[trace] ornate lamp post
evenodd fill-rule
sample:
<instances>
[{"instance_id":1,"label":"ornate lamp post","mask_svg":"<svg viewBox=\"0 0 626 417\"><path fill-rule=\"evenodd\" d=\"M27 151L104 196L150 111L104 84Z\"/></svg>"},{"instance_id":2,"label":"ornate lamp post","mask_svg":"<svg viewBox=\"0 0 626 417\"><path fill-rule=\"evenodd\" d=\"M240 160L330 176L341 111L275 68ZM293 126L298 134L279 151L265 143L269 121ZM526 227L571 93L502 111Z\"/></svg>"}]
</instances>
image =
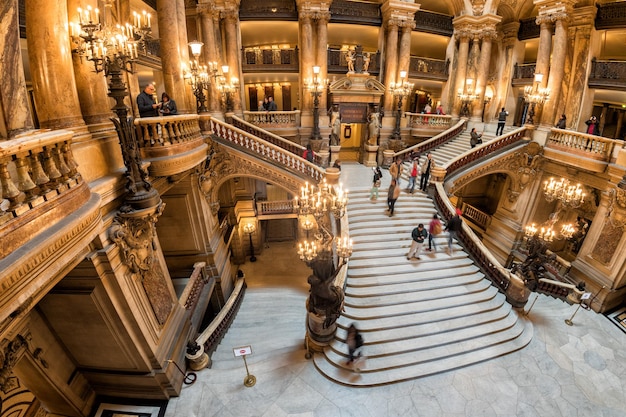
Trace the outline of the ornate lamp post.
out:
<instances>
[{"instance_id":1,"label":"ornate lamp post","mask_svg":"<svg viewBox=\"0 0 626 417\"><path fill-rule=\"evenodd\" d=\"M313 216L319 230L313 241L306 240L299 244L298 255L313 271L307 280L311 286L310 295L307 301L308 318L307 323L307 340L319 347L328 344L333 337L336 326L336 321L340 315L344 297L343 288L335 286L335 279L352 254L352 242L347 235L337 236L339 227L337 223L345 213L347 202L347 193L339 186L331 186L325 180L317 187L307 185L301 189L300 195L294 201L294 207L297 214L302 217Z\"/></svg>"},{"instance_id":2,"label":"ornate lamp post","mask_svg":"<svg viewBox=\"0 0 626 417\"><path fill-rule=\"evenodd\" d=\"M326 80L320 80L319 76L320 70L320 66L313 66L313 77L310 82L306 84L306 88L309 90L314 99L313 104L313 128L311 138L311 140L321 140L322 138L320 133L319 122L319 110L320 98L325 89L327 82Z\"/></svg>"},{"instance_id":3,"label":"ornate lamp post","mask_svg":"<svg viewBox=\"0 0 626 417\"><path fill-rule=\"evenodd\" d=\"M218 83L218 89L221 93L224 101L227 112L232 112L234 104L233 105L232 94L239 89L239 80L234 77L229 77L229 66L224 64L221 68L222 70L221 74L218 74L217 67L211 69L216 74L214 75Z\"/></svg>"},{"instance_id":4,"label":"ornate lamp post","mask_svg":"<svg viewBox=\"0 0 626 417\"><path fill-rule=\"evenodd\" d=\"M465 84L463 88L458 90L457 95L462 104L460 114L461 117L469 117L470 113L470 105L474 100L478 99L478 95L474 90L473 78L467 78ZM484 113L484 106L483 111Z\"/></svg>"},{"instance_id":5,"label":"ornate lamp post","mask_svg":"<svg viewBox=\"0 0 626 417\"><path fill-rule=\"evenodd\" d=\"M252 221L251 221L244 224L243 229L244 233L248 234L249 238L250 256L250 262L255 262L256 258L254 252L254 248L253 244L252 235L256 230L256 226L254 222Z\"/></svg>"},{"instance_id":6,"label":"ornate lamp post","mask_svg":"<svg viewBox=\"0 0 626 417\"><path fill-rule=\"evenodd\" d=\"M532 86L526 86L524 90L524 100L531 105L528 114L528 124L534 124L535 109L537 105L542 105L545 101L549 99L550 91L548 88L539 87L543 79L543 74L535 74L534 78L534 82Z\"/></svg>"},{"instance_id":7,"label":"ornate lamp post","mask_svg":"<svg viewBox=\"0 0 626 417\"><path fill-rule=\"evenodd\" d=\"M189 69L185 71L184 77L190 85L197 100L197 110L199 113L208 111L205 105L206 96L205 98L204 90L208 90L210 83L210 79L207 67L206 65L199 65L197 60L201 53L203 43L198 41L193 41L188 44L195 59L189 63Z\"/></svg>"},{"instance_id":8,"label":"ornate lamp post","mask_svg":"<svg viewBox=\"0 0 626 417\"><path fill-rule=\"evenodd\" d=\"M400 71L400 81L396 83L391 83L389 87L389 92L396 98L397 102L397 109L395 123L395 127L391 137L391 139L396 140L401 140L400 119L401 119L402 107L403 98L408 96L411 92L413 88L413 83L410 83L404 80L407 76L407 71Z\"/></svg>"},{"instance_id":9,"label":"ornate lamp post","mask_svg":"<svg viewBox=\"0 0 626 417\"><path fill-rule=\"evenodd\" d=\"M115 125L122 151L127 177L125 204L121 211L141 210L158 206L161 202L158 192L154 189L142 164L139 148L133 124L133 117L128 116L128 108L123 102L128 93L121 71L133 72L133 66L138 54L138 47L145 48L145 42L151 31L151 15L145 12L141 15L133 13L133 24L113 25L112 0L106 0L104 12L101 16L99 9L93 9L89 5L86 10L78 8L79 22L70 24L70 33L74 48L72 52L92 62L97 73L103 72L109 83L109 96L117 102L113 108L117 118L111 119Z\"/></svg>"}]
</instances>

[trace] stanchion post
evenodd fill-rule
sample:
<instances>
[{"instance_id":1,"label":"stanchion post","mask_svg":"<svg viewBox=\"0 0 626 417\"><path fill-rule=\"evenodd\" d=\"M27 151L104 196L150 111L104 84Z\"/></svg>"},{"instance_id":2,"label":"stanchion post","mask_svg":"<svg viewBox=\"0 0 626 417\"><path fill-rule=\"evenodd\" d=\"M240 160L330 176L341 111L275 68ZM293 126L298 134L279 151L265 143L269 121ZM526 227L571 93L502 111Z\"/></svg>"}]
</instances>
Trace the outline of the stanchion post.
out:
<instances>
[{"instance_id":1,"label":"stanchion post","mask_svg":"<svg viewBox=\"0 0 626 417\"><path fill-rule=\"evenodd\" d=\"M247 387L251 387L255 385L256 381L256 377L250 374L249 371L246 358L247 355L252 353L251 346L244 346L238 347L233 349L235 357L240 356L242 357L246 371L246 376L244 379L244 385Z\"/></svg>"}]
</instances>

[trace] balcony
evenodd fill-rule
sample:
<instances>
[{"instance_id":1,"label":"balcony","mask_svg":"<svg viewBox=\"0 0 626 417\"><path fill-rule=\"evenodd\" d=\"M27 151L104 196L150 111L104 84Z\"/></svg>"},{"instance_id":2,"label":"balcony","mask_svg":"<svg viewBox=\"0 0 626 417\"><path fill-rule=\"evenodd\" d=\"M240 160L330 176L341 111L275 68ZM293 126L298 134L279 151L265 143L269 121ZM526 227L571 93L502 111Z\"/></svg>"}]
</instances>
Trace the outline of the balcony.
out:
<instances>
[{"instance_id":1,"label":"balcony","mask_svg":"<svg viewBox=\"0 0 626 417\"><path fill-rule=\"evenodd\" d=\"M448 71L449 65L449 60L443 60L421 57L411 56L409 66L409 77L411 78L426 79L440 81L447 81L449 73Z\"/></svg>"},{"instance_id":2,"label":"balcony","mask_svg":"<svg viewBox=\"0 0 626 417\"><path fill-rule=\"evenodd\" d=\"M588 81L589 87L594 88L622 91L626 89L626 61L608 60L596 60L595 57L592 61L591 69Z\"/></svg>"},{"instance_id":3,"label":"balcony","mask_svg":"<svg viewBox=\"0 0 626 417\"><path fill-rule=\"evenodd\" d=\"M150 162L149 170L151 176L160 177L165 177L181 173L195 166L205 160L208 147L201 134L198 115L186 114L161 117L138 118L134 120L139 146L142 157L146 162Z\"/></svg>"},{"instance_id":4,"label":"balcony","mask_svg":"<svg viewBox=\"0 0 626 417\"><path fill-rule=\"evenodd\" d=\"M614 150L617 144L622 142L598 136L573 131L553 128L548 137L544 151L545 157L559 161L573 167L599 173L605 172L610 162Z\"/></svg>"},{"instance_id":5,"label":"balcony","mask_svg":"<svg viewBox=\"0 0 626 417\"><path fill-rule=\"evenodd\" d=\"M411 129L411 135L415 137L431 137L437 135L437 134L447 130L452 127L452 117L448 115L427 114L415 113L407 113L404 114L408 119L408 125Z\"/></svg>"},{"instance_id":6,"label":"balcony","mask_svg":"<svg viewBox=\"0 0 626 417\"><path fill-rule=\"evenodd\" d=\"M512 79L512 86L519 86L532 85L534 81L535 71L536 67L536 63L526 63L522 64L515 64Z\"/></svg>"},{"instance_id":7,"label":"balcony","mask_svg":"<svg viewBox=\"0 0 626 417\"><path fill-rule=\"evenodd\" d=\"M244 73L267 72L299 72L298 48L279 49L245 48L242 53L242 69Z\"/></svg>"}]
</instances>

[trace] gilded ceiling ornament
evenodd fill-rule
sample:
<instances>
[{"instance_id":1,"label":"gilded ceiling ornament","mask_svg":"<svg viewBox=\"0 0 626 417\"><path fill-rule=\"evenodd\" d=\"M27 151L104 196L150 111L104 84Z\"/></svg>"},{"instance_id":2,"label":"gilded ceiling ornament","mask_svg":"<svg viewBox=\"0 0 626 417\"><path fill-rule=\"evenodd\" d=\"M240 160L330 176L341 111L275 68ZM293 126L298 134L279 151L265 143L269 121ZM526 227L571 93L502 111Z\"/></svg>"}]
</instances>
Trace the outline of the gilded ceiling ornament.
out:
<instances>
[{"instance_id":1,"label":"gilded ceiling ornament","mask_svg":"<svg viewBox=\"0 0 626 417\"><path fill-rule=\"evenodd\" d=\"M473 16L479 16L483 14L484 6L486 2L485 0L473 0L472 3Z\"/></svg>"}]
</instances>

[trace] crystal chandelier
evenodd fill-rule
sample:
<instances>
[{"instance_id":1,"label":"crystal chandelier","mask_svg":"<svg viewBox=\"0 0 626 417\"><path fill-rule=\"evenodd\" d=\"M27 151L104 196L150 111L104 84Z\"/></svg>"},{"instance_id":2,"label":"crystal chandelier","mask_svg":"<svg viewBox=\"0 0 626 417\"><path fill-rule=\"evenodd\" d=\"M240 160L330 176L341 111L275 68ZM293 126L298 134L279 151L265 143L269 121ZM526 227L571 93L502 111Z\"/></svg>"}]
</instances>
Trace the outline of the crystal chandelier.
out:
<instances>
[{"instance_id":1,"label":"crystal chandelier","mask_svg":"<svg viewBox=\"0 0 626 417\"><path fill-rule=\"evenodd\" d=\"M580 184L570 185L569 180L562 178L558 181L551 177L549 181L545 181L543 189L545 198L549 203L555 200L559 200L566 207L574 208L578 207L584 203L585 194Z\"/></svg>"},{"instance_id":2,"label":"crystal chandelier","mask_svg":"<svg viewBox=\"0 0 626 417\"><path fill-rule=\"evenodd\" d=\"M555 237L555 233L551 227L544 227L538 228L535 223L533 223L525 227L525 234L527 238L537 238L545 242L552 242Z\"/></svg>"},{"instance_id":3,"label":"crystal chandelier","mask_svg":"<svg viewBox=\"0 0 626 417\"><path fill-rule=\"evenodd\" d=\"M535 107L542 104L549 99L550 93L550 89L548 88L540 87L541 83L543 79L543 74L535 74L534 79L533 85L527 86L524 89L524 100L530 104L530 109L528 115L528 124L534 124Z\"/></svg>"},{"instance_id":4,"label":"crystal chandelier","mask_svg":"<svg viewBox=\"0 0 626 417\"><path fill-rule=\"evenodd\" d=\"M457 91L457 95L461 103L461 110L460 115L463 117L468 117L470 113L469 107L472 102L478 99L479 95L474 90L474 80L471 78L467 78L465 82L464 88L462 88Z\"/></svg>"}]
</instances>

